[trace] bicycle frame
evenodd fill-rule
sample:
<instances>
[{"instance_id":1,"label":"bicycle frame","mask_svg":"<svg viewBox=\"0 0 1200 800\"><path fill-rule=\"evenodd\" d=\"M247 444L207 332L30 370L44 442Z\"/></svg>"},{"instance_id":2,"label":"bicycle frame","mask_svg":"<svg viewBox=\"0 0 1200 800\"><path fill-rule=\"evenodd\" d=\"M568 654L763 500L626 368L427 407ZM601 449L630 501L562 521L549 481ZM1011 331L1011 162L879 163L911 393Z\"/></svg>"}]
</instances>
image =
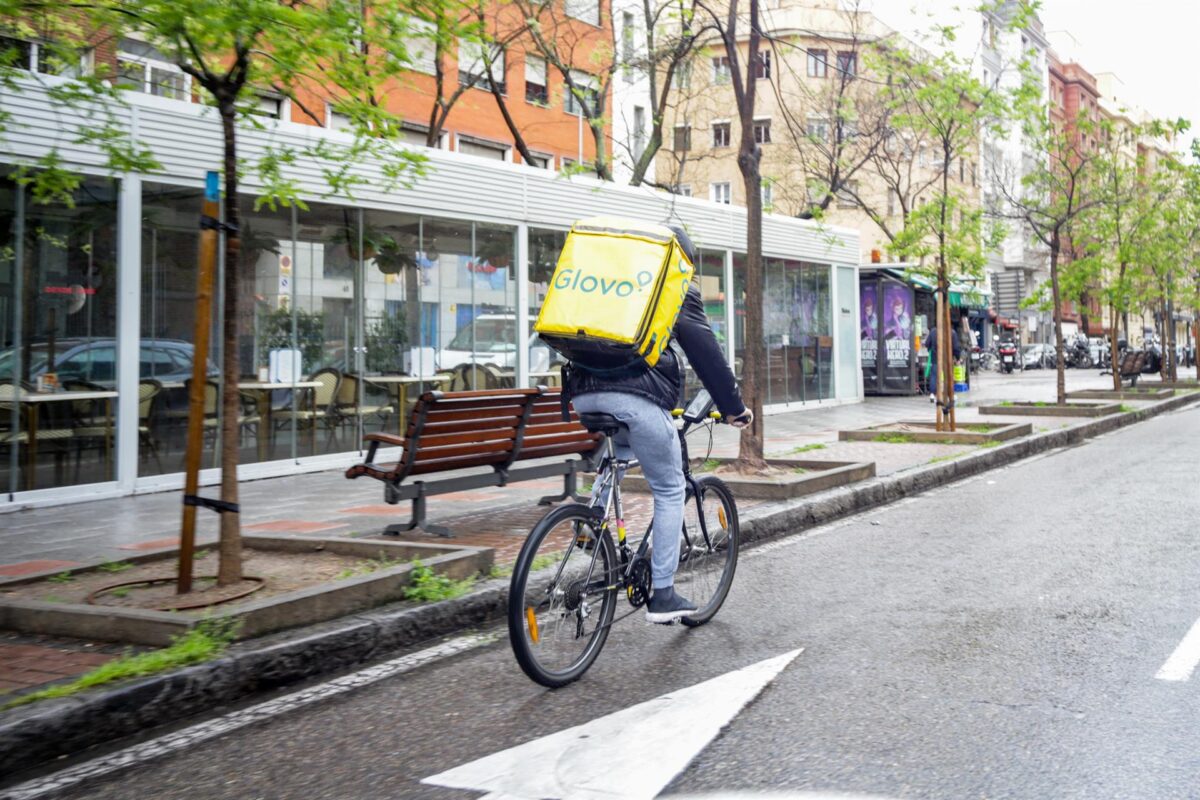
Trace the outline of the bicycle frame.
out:
<instances>
[{"instance_id":1,"label":"bicycle frame","mask_svg":"<svg viewBox=\"0 0 1200 800\"><path fill-rule=\"evenodd\" d=\"M610 515L616 518L618 556L622 570L615 583L604 582L604 586L592 584L591 577L597 555L594 551L587 579L587 588L609 590L627 587L635 562L644 557L651 540L652 519L632 558L628 547L621 484L625 471L636 463L617 459L615 442L612 437L606 437L604 454L593 485L591 507L601 526L601 530L607 528ZM705 547L711 548L712 544L703 511L699 482L691 471L687 437L693 423L685 420L678 432L684 478L691 492L696 508L700 531ZM692 540L685 523L682 527L683 541L689 552L692 547ZM599 498L606 498L602 506ZM564 557L559 573L566 561Z\"/></svg>"}]
</instances>

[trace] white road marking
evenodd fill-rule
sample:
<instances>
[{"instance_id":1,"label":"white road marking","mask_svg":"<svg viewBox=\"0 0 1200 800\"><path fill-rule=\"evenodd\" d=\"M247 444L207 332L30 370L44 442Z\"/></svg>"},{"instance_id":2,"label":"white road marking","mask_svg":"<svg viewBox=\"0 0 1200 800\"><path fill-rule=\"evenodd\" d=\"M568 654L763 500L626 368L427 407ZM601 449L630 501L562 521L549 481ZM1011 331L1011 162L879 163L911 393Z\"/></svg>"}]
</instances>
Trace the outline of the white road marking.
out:
<instances>
[{"instance_id":1,"label":"white road marking","mask_svg":"<svg viewBox=\"0 0 1200 800\"><path fill-rule=\"evenodd\" d=\"M539 800L559 797L574 800L651 800L703 750L737 714L803 651L798 649L639 704L423 779L425 784L487 792L483 800Z\"/></svg>"},{"instance_id":2,"label":"white road marking","mask_svg":"<svg viewBox=\"0 0 1200 800\"><path fill-rule=\"evenodd\" d=\"M474 634L449 640L441 644L388 661L330 681L295 692L111 753L52 774L0 791L0 800L33 800L101 776L134 766L247 726L411 670L431 662L494 642L496 634Z\"/></svg>"},{"instance_id":3,"label":"white road marking","mask_svg":"<svg viewBox=\"0 0 1200 800\"><path fill-rule=\"evenodd\" d=\"M1174 651L1157 673L1155 677L1160 680L1177 681L1187 681L1200 660L1200 618L1194 624Z\"/></svg>"}]
</instances>

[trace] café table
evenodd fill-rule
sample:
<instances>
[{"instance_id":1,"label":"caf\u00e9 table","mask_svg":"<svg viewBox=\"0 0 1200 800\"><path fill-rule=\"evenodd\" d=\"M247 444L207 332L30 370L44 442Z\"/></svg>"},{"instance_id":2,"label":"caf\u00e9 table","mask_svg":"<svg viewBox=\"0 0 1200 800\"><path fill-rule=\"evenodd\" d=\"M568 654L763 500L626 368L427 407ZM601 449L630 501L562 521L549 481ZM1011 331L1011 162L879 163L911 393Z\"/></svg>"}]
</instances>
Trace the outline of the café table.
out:
<instances>
[{"instance_id":1,"label":"caf\u00e9 table","mask_svg":"<svg viewBox=\"0 0 1200 800\"><path fill-rule=\"evenodd\" d=\"M238 381L238 389L254 397L261 425L265 430L259 430L257 437L258 461L262 462L268 460L268 447L273 431L273 423L271 395L273 391L290 389L295 390L314 390L323 384L317 381L276 382L258 381ZM315 423L313 429L315 438Z\"/></svg>"},{"instance_id":2,"label":"caf\u00e9 table","mask_svg":"<svg viewBox=\"0 0 1200 800\"><path fill-rule=\"evenodd\" d=\"M27 411L22 416L26 421L25 433L27 437L25 481L27 490L36 489L36 461L39 437L44 441L69 439L74 435L71 429L57 428L39 430L40 409L51 403L103 400L105 405L104 449L106 474L110 470L112 461L113 425L114 420L112 400L118 396L117 391L94 390L49 392L20 391L0 398L0 402L14 399Z\"/></svg>"}]
</instances>

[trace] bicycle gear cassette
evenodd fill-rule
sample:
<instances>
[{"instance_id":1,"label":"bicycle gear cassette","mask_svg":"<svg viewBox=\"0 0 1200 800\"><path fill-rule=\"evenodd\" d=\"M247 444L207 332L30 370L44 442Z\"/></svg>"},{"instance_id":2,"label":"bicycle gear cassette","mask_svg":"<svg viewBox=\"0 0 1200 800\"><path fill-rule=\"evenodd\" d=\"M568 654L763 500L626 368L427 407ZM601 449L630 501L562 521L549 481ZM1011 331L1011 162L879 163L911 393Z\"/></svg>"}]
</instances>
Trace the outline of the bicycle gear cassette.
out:
<instances>
[{"instance_id":1,"label":"bicycle gear cassette","mask_svg":"<svg viewBox=\"0 0 1200 800\"><path fill-rule=\"evenodd\" d=\"M639 559L634 562L631 570L627 590L627 598L631 606L635 608L640 608L648 602L651 592L651 571L649 559Z\"/></svg>"}]
</instances>

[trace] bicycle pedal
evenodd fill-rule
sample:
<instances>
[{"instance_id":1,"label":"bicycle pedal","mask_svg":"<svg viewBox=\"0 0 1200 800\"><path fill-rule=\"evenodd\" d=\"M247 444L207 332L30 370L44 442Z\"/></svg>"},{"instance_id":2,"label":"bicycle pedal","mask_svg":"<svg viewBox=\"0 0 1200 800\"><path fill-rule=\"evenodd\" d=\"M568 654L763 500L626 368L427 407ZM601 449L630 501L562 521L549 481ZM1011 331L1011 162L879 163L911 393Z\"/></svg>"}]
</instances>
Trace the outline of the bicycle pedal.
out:
<instances>
[{"instance_id":1,"label":"bicycle pedal","mask_svg":"<svg viewBox=\"0 0 1200 800\"><path fill-rule=\"evenodd\" d=\"M595 544L595 537L582 535L576 538L575 542L575 546L587 552L594 550Z\"/></svg>"}]
</instances>

